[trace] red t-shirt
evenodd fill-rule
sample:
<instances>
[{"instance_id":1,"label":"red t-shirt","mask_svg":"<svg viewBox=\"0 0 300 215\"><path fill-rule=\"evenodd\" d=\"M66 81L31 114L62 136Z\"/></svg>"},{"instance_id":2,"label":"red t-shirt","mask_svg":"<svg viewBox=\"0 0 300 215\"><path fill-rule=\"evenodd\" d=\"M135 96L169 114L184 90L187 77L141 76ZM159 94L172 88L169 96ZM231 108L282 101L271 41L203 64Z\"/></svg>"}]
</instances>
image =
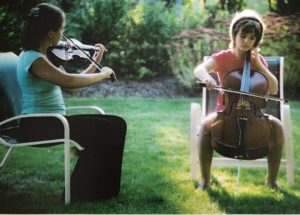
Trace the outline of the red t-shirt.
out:
<instances>
[{"instance_id":1,"label":"red t-shirt","mask_svg":"<svg viewBox=\"0 0 300 215\"><path fill-rule=\"evenodd\" d=\"M243 69L245 59L243 58L237 58L237 56L233 53L231 49L226 49L228 50L223 50L211 56L217 63L217 67L213 70L218 74L218 78L220 86L223 86L223 79L225 74L231 71L239 69ZM224 105L222 103L222 96L220 92L217 99L217 101L216 110L219 111L224 109ZM268 65L264 58L260 55L260 59L262 63L265 67L268 67ZM257 70L253 63L252 65L251 63L251 69ZM251 59L252 63L254 59Z\"/></svg>"}]
</instances>

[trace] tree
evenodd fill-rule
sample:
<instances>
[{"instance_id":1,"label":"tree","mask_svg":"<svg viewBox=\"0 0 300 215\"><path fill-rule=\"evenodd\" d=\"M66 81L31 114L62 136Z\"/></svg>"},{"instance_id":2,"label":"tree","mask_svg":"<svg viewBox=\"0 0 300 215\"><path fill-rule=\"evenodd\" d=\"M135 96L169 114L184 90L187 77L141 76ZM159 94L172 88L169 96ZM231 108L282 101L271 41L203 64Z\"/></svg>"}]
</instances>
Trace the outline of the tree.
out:
<instances>
[{"instance_id":1,"label":"tree","mask_svg":"<svg viewBox=\"0 0 300 215\"><path fill-rule=\"evenodd\" d=\"M275 12L281 15L289 15L300 12L299 0L268 0L269 6L270 11ZM298 5L297 3L298 1Z\"/></svg>"},{"instance_id":2,"label":"tree","mask_svg":"<svg viewBox=\"0 0 300 215\"><path fill-rule=\"evenodd\" d=\"M11 51L17 54L19 53L21 48L20 39L20 30L21 25L22 17L28 14L29 10L34 6L45 1L39 0L9 0L11 1L0 0L0 24L1 28L0 35L1 40L0 43L0 52L6 52ZM52 3L59 6L58 0L50 0L46 2ZM61 2L67 1L71 2L71 0L65 0Z\"/></svg>"},{"instance_id":3,"label":"tree","mask_svg":"<svg viewBox=\"0 0 300 215\"><path fill-rule=\"evenodd\" d=\"M238 11L240 11L243 7L244 5L244 1L242 0L220 0L221 8L222 10L226 10L231 13Z\"/></svg>"}]
</instances>

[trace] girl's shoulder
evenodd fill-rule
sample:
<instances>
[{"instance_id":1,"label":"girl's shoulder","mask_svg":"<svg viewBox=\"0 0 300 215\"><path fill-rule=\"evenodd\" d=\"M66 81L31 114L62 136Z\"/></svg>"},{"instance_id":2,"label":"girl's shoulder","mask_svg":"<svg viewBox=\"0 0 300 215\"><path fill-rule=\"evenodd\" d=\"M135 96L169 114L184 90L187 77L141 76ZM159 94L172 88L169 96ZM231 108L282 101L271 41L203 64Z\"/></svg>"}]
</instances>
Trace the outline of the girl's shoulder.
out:
<instances>
[{"instance_id":1,"label":"girl's shoulder","mask_svg":"<svg viewBox=\"0 0 300 215\"><path fill-rule=\"evenodd\" d=\"M35 61L40 58L44 58L44 55L41 53L37 51L31 50L26 50L21 52L18 59L19 65L21 67L25 68L25 70L28 70Z\"/></svg>"},{"instance_id":2,"label":"girl's shoulder","mask_svg":"<svg viewBox=\"0 0 300 215\"><path fill-rule=\"evenodd\" d=\"M35 56L39 57L43 57L44 55L41 53L37 51L33 50L25 50L21 52L20 56L29 57L35 57Z\"/></svg>"},{"instance_id":3,"label":"girl's shoulder","mask_svg":"<svg viewBox=\"0 0 300 215\"><path fill-rule=\"evenodd\" d=\"M212 57L229 57L234 56L234 55L231 49L225 49L227 50L222 50L212 55Z\"/></svg>"},{"instance_id":4,"label":"girl's shoulder","mask_svg":"<svg viewBox=\"0 0 300 215\"><path fill-rule=\"evenodd\" d=\"M236 58L234 54L231 49L226 49L228 50L222 50L212 55L211 57L218 62L221 62L231 60Z\"/></svg>"},{"instance_id":5,"label":"girl's shoulder","mask_svg":"<svg viewBox=\"0 0 300 215\"><path fill-rule=\"evenodd\" d=\"M39 58L44 58L44 55L41 53L37 51L33 50L25 50L27 51L22 51L19 56L19 58L21 58L24 62L24 60L27 61L32 62L38 59Z\"/></svg>"}]
</instances>

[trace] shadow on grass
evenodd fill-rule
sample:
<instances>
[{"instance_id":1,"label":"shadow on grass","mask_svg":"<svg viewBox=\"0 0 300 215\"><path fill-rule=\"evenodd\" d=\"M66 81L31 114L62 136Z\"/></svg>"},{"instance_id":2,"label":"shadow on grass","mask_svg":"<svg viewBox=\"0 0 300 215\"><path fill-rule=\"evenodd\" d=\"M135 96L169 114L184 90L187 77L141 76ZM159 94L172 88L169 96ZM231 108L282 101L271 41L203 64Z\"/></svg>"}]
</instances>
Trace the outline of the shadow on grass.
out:
<instances>
[{"instance_id":1,"label":"shadow on grass","mask_svg":"<svg viewBox=\"0 0 300 215\"><path fill-rule=\"evenodd\" d=\"M186 181L180 178L175 184L172 176L181 162L181 157L177 151L172 151L171 157L169 150L177 150L176 144L173 143L173 139L169 140L169 132L163 133L167 136L164 140L160 138L160 133L157 134L157 130L161 129L160 119L170 117L168 112L160 114L150 114L148 109L154 109L158 112L165 109L170 110L169 106L174 106L173 102L161 105L155 101L151 103L147 101L140 107L141 111L127 116L124 114L128 123L128 132L126 142L122 168L121 191L118 197L102 201L89 203L75 203L65 207L61 198L63 186L63 166L58 167L64 157L59 154L60 148L53 151L40 150L36 153L30 148L17 150L15 156L10 161L5 172L1 172L0 177L0 213L103 213L107 214L112 213L132 214L163 213L179 213L184 210L181 205L177 206L177 202L187 197L182 195L183 191L177 187ZM170 126L175 122L179 123L181 119L177 118L183 114L175 114L176 118L172 119L166 126ZM50 180L54 170L60 178ZM122 100L122 104L114 106L124 107L124 105L129 109L136 103L126 106ZM181 146L180 149L183 155L184 146ZM57 162L53 163L55 157L59 158ZM180 139L185 139L179 134L178 134ZM176 135L179 133L175 128ZM151 104L157 105L153 108Z\"/></svg>"},{"instance_id":2,"label":"shadow on grass","mask_svg":"<svg viewBox=\"0 0 300 215\"><path fill-rule=\"evenodd\" d=\"M227 191L219 182L216 178L213 178L213 184L212 188L207 190L207 192L211 201L218 205L220 209L224 211L227 214L279 214L295 214L299 213L300 209L300 198L290 192L284 190L282 191L275 191L268 188L261 189L261 193L240 193L235 197L234 193Z\"/></svg>"}]
</instances>

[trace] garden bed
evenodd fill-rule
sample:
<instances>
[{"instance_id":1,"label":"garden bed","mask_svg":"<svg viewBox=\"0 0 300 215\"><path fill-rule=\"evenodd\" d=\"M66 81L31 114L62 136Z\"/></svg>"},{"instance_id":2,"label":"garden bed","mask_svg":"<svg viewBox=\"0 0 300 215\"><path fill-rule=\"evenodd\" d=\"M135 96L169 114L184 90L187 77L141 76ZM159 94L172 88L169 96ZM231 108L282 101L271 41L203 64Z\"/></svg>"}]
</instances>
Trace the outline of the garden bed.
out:
<instances>
[{"instance_id":1,"label":"garden bed","mask_svg":"<svg viewBox=\"0 0 300 215\"><path fill-rule=\"evenodd\" d=\"M131 97L154 98L169 98L192 97L197 96L198 92L197 89L192 91L187 89L173 76L163 76L161 77L157 77L150 80L145 81L123 80L119 80L118 82L104 81L89 87L84 88L72 96L81 97L95 97L99 98L108 97ZM65 94L66 98L71 96L70 95Z\"/></svg>"}]
</instances>

